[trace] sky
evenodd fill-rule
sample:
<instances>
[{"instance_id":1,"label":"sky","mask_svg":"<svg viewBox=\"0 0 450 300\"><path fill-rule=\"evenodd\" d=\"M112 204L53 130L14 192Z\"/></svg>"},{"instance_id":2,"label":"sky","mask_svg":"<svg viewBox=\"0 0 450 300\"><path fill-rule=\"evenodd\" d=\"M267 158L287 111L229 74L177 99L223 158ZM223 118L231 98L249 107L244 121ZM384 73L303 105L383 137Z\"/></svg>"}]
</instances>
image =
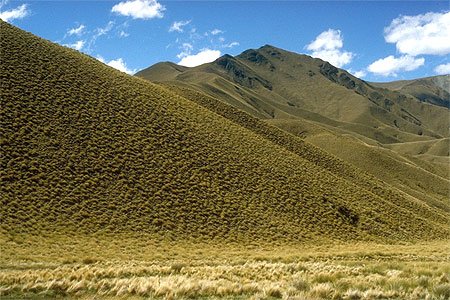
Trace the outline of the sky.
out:
<instances>
[{"instance_id":1,"label":"sky","mask_svg":"<svg viewBox=\"0 0 450 300\"><path fill-rule=\"evenodd\" d=\"M290 51L323 59L367 81L386 81L412 79L450 73L450 1L357 1L256 1L252 0L242 1L229 0L215 1L104 0L100 1L91 0L73 1L62 0L42 1L2 0L0 8L0 18L22 29L58 44L78 50L130 75L161 61L168 61L191 67L212 61L225 54L237 55L248 49L256 49L267 44Z\"/></svg>"}]
</instances>

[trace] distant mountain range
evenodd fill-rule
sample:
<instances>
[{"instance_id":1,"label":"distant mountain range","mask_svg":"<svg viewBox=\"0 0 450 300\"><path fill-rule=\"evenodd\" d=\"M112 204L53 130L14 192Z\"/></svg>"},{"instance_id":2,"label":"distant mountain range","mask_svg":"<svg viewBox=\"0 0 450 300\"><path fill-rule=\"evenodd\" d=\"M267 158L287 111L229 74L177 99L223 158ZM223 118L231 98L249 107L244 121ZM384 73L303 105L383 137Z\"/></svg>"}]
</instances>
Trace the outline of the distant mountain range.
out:
<instances>
[{"instance_id":1,"label":"distant mountain range","mask_svg":"<svg viewBox=\"0 0 450 300\"><path fill-rule=\"evenodd\" d=\"M287 243L370 241L381 243L449 238L450 207L444 162L448 160L447 108L424 102L409 95L376 87L322 61L266 46L257 50L249 50L236 57L225 56L212 63L190 69L167 63L158 64L138 74L160 84L127 75L77 51L53 44L0 20L0 110L1 116L0 231L2 235L86 235L101 239L116 233L140 235L161 241L230 241L246 245L250 242ZM407 153L408 149L421 149L425 154Z\"/></svg>"}]
</instances>

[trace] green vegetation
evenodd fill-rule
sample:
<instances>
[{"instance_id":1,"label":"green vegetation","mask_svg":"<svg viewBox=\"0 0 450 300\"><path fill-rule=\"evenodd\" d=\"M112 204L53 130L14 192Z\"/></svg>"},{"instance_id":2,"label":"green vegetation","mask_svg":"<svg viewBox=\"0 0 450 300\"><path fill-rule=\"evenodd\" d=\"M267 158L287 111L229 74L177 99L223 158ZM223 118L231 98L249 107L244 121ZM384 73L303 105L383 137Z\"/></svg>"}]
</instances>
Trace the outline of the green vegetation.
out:
<instances>
[{"instance_id":1,"label":"green vegetation","mask_svg":"<svg viewBox=\"0 0 450 300\"><path fill-rule=\"evenodd\" d=\"M214 62L193 68L177 67L170 63L159 63L135 75L156 82L167 82L193 88L206 94L220 99L256 116L268 119L304 119L348 130L383 144L408 141L427 140L448 136L448 108L426 103L411 95L376 87L351 75L347 72L319 59L282 50L272 46L267 45L258 49L250 49L235 57L225 55ZM429 80L430 86L422 87L422 90L437 88L441 93L436 92L435 98L446 100L445 90Z\"/></svg>"},{"instance_id":2,"label":"green vegetation","mask_svg":"<svg viewBox=\"0 0 450 300\"><path fill-rule=\"evenodd\" d=\"M358 143L352 140L333 134L322 129L315 136L314 142L318 143L318 138L322 138L322 144L334 149L333 153L340 157L352 157L352 162L362 169L355 168L352 164L347 163L312 145L299 138L301 132L308 124L297 121L296 128L287 127L283 120L273 120L269 122L278 127L271 126L262 120L237 109L221 101L191 89L175 86L166 86L171 90L250 130L319 166L352 182L383 198L396 203L400 206L408 206L412 211L418 208L416 200L409 200L415 203L410 206L401 194L370 174L383 174L379 177L391 179L399 175L392 171L401 171L402 175L406 174L409 184L418 184L427 192L437 196L440 201L418 191L410 191L411 194L443 211L450 211L450 204L447 197L449 181L437 176L431 176L424 171L416 168L411 171L412 167L407 168L405 161L399 162L379 150L360 147ZM367 164L367 162L377 157L376 163ZM406 177L402 177L403 184ZM391 183L396 180L387 180ZM278 129L283 127L286 131ZM292 121L287 123L292 126ZM286 132L293 133L296 137ZM340 155L343 151L346 155ZM355 149L359 150L355 154ZM360 157L362 153L366 155Z\"/></svg>"},{"instance_id":3,"label":"green vegetation","mask_svg":"<svg viewBox=\"0 0 450 300\"><path fill-rule=\"evenodd\" d=\"M366 188L365 177L349 181L352 176L358 177L358 171L319 150L270 127L277 140L245 128L166 89L109 68L92 58L50 43L2 23L1 107L2 111L2 230L7 235L38 232L144 232L166 240L215 239L242 242L250 240L304 242L315 240L374 240L379 242L441 238L449 236L449 213L413 201L379 184Z\"/></svg>"},{"instance_id":4,"label":"green vegetation","mask_svg":"<svg viewBox=\"0 0 450 300\"><path fill-rule=\"evenodd\" d=\"M214 62L193 68L178 67L170 63L159 63L135 75L149 80L183 88L188 88L219 100L285 130L359 168L416 199L446 211L450 210L449 193L449 168L450 164L448 132L448 105L440 105L448 99L448 93L445 89L449 76L441 76L405 82L395 82L388 84L369 84L323 61L267 45L255 50L248 50L235 57L225 55ZM202 105L200 95L189 93L185 97ZM406 87L413 88L416 93L407 92ZM247 120L243 119L237 123L243 126ZM431 95L426 101L423 95Z\"/></svg>"},{"instance_id":5,"label":"green vegetation","mask_svg":"<svg viewBox=\"0 0 450 300\"><path fill-rule=\"evenodd\" d=\"M433 205L410 197L378 179L295 136L216 99L186 88L158 85L124 74L76 51L52 44L0 20L0 138L1 151L0 170L0 295L2 299L31 298L105 299L136 298L170 299L175 298L275 299L330 298L340 299L379 298L444 299L448 294L448 245L450 214L445 200ZM270 90L271 84L252 74L252 82Z\"/></svg>"}]
</instances>

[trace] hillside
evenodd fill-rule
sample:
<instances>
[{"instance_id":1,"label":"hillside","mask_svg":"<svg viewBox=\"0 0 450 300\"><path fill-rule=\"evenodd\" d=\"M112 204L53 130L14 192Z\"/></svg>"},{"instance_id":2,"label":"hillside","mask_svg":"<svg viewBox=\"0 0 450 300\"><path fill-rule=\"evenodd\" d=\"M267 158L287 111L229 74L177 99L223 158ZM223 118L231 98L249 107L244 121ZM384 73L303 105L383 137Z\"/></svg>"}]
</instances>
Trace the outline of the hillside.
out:
<instances>
[{"instance_id":1,"label":"hillside","mask_svg":"<svg viewBox=\"0 0 450 300\"><path fill-rule=\"evenodd\" d=\"M125 74L106 66L92 58L69 49L56 45L1 22L1 113L2 117L1 204L2 233L11 234L40 232L81 233L108 232L143 232L162 239L178 239L275 240L303 241L323 239L342 240L372 240L383 241L429 239L449 236L449 213L445 209L430 206L402 194L381 183L375 189L367 185L359 174L345 174L338 168L340 161L308 144L309 154L301 156L285 144L272 141L165 88ZM317 162L328 162L326 169Z\"/></svg>"},{"instance_id":2,"label":"hillside","mask_svg":"<svg viewBox=\"0 0 450 300\"><path fill-rule=\"evenodd\" d=\"M375 86L388 89L394 91L398 91L404 94L410 95L424 102L445 107L450 109L450 75L440 75L442 76L437 76L411 80L406 80L382 83L370 83Z\"/></svg>"},{"instance_id":3,"label":"hillside","mask_svg":"<svg viewBox=\"0 0 450 300\"><path fill-rule=\"evenodd\" d=\"M301 118L318 122L348 130L369 138L382 144L444 137L448 136L448 124L442 121L449 111L445 108L424 103L416 98L382 88L378 88L355 77L343 70L335 68L327 62L267 45L256 50L250 49L235 57L226 55L211 63L192 68L174 69L172 63L160 63L135 75L156 82L168 82L189 86L214 97L218 97L235 106L257 116L261 116L266 119L292 119Z\"/></svg>"},{"instance_id":4,"label":"hillside","mask_svg":"<svg viewBox=\"0 0 450 300\"><path fill-rule=\"evenodd\" d=\"M267 45L255 50L248 50L235 57L226 55L211 63L192 68L181 67L174 71L174 63L160 63L135 74L152 81L193 89L220 100L291 133L331 153L420 200L435 204L446 203L448 207L450 158L447 151L442 149L448 148L448 108L423 101L411 95L363 81L321 60L290 52ZM445 85L445 77L438 77L429 79L437 83L433 86L436 90ZM414 147L418 151L410 151L410 146L417 144L428 144L429 149L441 149L423 152L424 148ZM433 91L422 86L424 93ZM440 95L442 101L446 101L445 94Z\"/></svg>"}]
</instances>

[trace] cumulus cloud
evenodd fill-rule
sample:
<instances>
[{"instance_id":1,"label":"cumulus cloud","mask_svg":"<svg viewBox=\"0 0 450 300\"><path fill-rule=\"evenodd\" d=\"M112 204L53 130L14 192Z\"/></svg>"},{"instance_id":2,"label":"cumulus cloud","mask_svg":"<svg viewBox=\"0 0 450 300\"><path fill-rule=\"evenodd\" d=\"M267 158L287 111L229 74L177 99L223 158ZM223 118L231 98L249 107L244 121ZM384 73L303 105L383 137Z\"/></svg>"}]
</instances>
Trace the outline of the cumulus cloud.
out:
<instances>
[{"instance_id":1,"label":"cumulus cloud","mask_svg":"<svg viewBox=\"0 0 450 300\"><path fill-rule=\"evenodd\" d=\"M84 25L80 25L79 27L68 30L67 34L70 36L73 35L79 35L77 36L81 35L81 34L85 27Z\"/></svg>"},{"instance_id":2,"label":"cumulus cloud","mask_svg":"<svg viewBox=\"0 0 450 300\"><path fill-rule=\"evenodd\" d=\"M318 35L314 41L310 43L307 47L307 50L311 50L315 51L320 50L329 50L338 49L343 47L343 39L342 39L340 30L336 30L330 29L327 31L325 31Z\"/></svg>"},{"instance_id":3,"label":"cumulus cloud","mask_svg":"<svg viewBox=\"0 0 450 300\"><path fill-rule=\"evenodd\" d=\"M446 63L448 64L442 64L437 66L434 70L436 74L443 75L450 74L450 63Z\"/></svg>"},{"instance_id":4,"label":"cumulus cloud","mask_svg":"<svg viewBox=\"0 0 450 300\"><path fill-rule=\"evenodd\" d=\"M136 69L131 70L130 68L129 70L122 58L119 58L115 60L112 60L108 62L102 57L98 55L96 58L103 63L120 71L131 75L132 74L136 72Z\"/></svg>"},{"instance_id":5,"label":"cumulus cloud","mask_svg":"<svg viewBox=\"0 0 450 300\"><path fill-rule=\"evenodd\" d=\"M190 55L186 56L183 58L181 60L178 64L184 66L190 67L194 67L205 63L211 62L215 60L221 56L221 52L218 50L203 49L198 53L194 55Z\"/></svg>"},{"instance_id":6,"label":"cumulus cloud","mask_svg":"<svg viewBox=\"0 0 450 300\"><path fill-rule=\"evenodd\" d=\"M354 76L358 78L362 78L366 76L367 74L366 70L355 71L355 70L350 69L346 70Z\"/></svg>"},{"instance_id":7,"label":"cumulus cloud","mask_svg":"<svg viewBox=\"0 0 450 300\"><path fill-rule=\"evenodd\" d=\"M328 31L325 31L318 35L315 40L305 47L306 49L312 52L311 56L325 60L338 67L341 67L351 62L353 58L354 54L353 53L341 50L343 46L343 38L340 30L329 29Z\"/></svg>"},{"instance_id":8,"label":"cumulus cloud","mask_svg":"<svg viewBox=\"0 0 450 300\"><path fill-rule=\"evenodd\" d=\"M14 9L9 10L1 12L0 13L0 19L1 19L6 22L9 22L15 19L21 19L29 15L30 11L28 8L27 4L22 4L22 5Z\"/></svg>"},{"instance_id":9,"label":"cumulus cloud","mask_svg":"<svg viewBox=\"0 0 450 300\"><path fill-rule=\"evenodd\" d=\"M397 50L401 53L413 56L426 54L437 55L444 55L450 53L450 12L442 13L437 13L429 12L429 13L413 16L401 16L393 20L389 26L384 29L385 39L387 43L395 43Z\"/></svg>"},{"instance_id":10,"label":"cumulus cloud","mask_svg":"<svg viewBox=\"0 0 450 300\"><path fill-rule=\"evenodd\" d=\"M173 32L176 31L182 33L183 31L182 27L187 25L192 21L188 20L190 21L175 21L171 26L169 29L169 32Z\"/></svg>"},{"instance_id":11,"label":"cumulus cloud","mask_svg":"<svg viewBox=\"0 0 450 300\"><path fill-rule=\"evenodd\" d=\"M163 12L166 8L155 0L134 0L132 1L120 2L112 7L111 11L118 14L125 16L129 16L135 19L140 19L163 18Z\"/></svg>"},{"instance_id":12,"label":"cumulus cloud","mask_svg":"<svg viewBox=\"0 0 450 300\"><path fill-rule=\"evenodd\" d=\"M368 66L367 70L377 75L388 76L397 76L397 72L402 71L411 71L416 69L424 65L425 59L423 58L417 58L410 56L406 55L396 58L392 55L385 58L377 60Z\"/></svg>"},{"instance_id":13,"label":"cumulus cloud","mask_svg":"<svg viewBox=\"0 0 450 300\"><path fill-rule=\"evenodd\" d=\"M84 40L80 40L72 44L65 44L63 45L79 51L84 47L85 43L85 41Z\"/></svg>"}]
</instances>

